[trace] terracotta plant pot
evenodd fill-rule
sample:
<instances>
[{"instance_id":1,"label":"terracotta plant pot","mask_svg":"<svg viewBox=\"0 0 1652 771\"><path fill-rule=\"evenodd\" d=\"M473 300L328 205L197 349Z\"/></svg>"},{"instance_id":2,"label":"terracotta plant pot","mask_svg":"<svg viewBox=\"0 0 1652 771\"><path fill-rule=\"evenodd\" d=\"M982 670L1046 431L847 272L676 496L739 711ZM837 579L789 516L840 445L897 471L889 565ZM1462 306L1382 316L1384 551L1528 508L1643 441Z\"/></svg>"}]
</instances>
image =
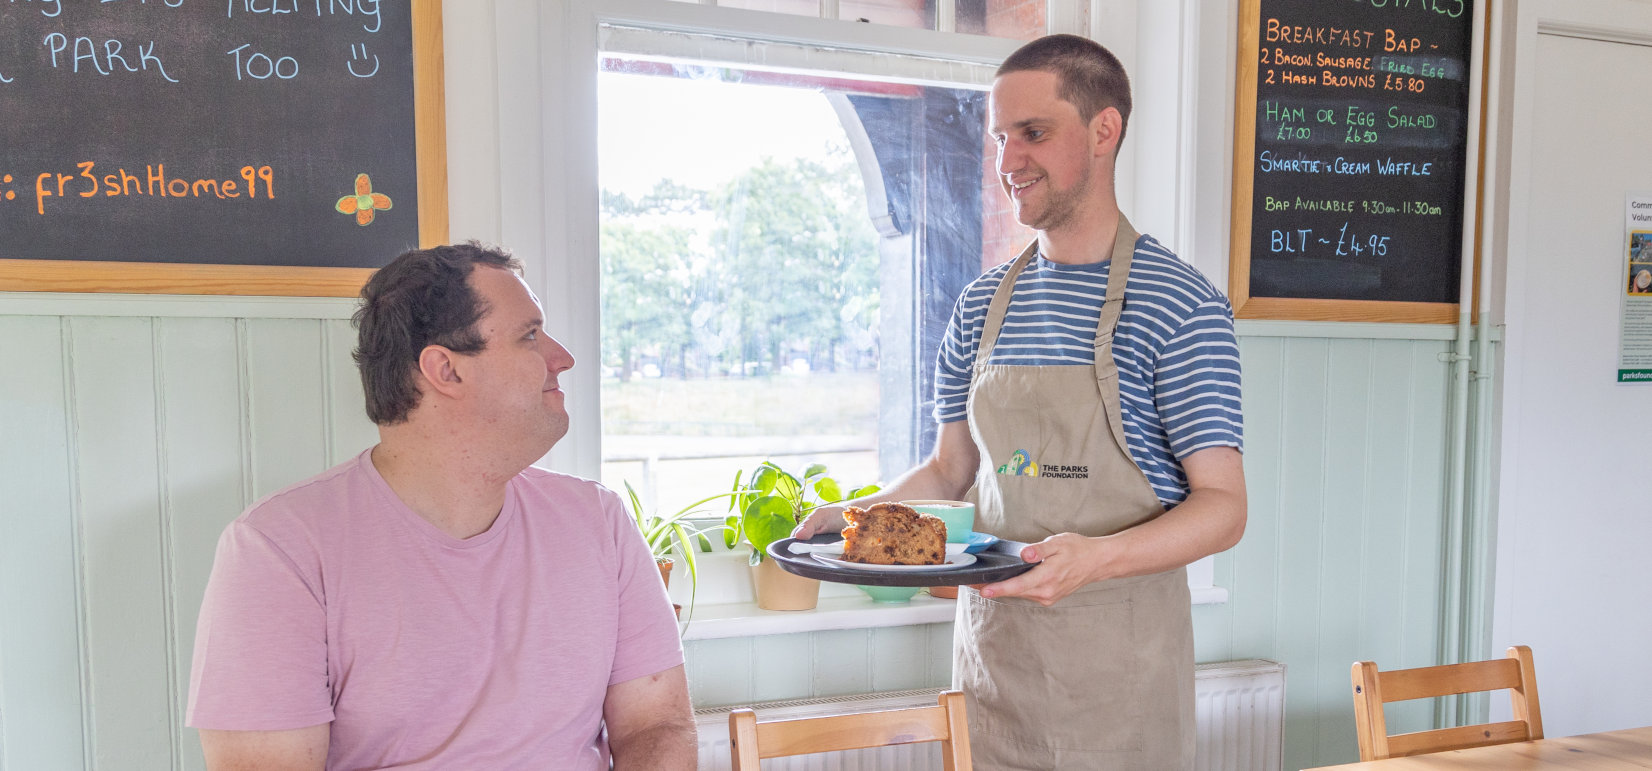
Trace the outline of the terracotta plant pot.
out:
<instances>
[{"instance_id":1,"label":"terracotta plant pot","mask_svg":"<svg viewBox=\"0 0 1652 771\"><path fill-rule=\"evenodd\" d=\"M950 599L956 599L958 596L958 586L930 586L927 590L932 597Z\"/></svg>"},{"instance_id":2,"label":"terracotta plant pot","mask_svg":"<svg viewBox=\"0 0 1652 771\"><path fill-rule=\"evenodd\" d=\"M785 571L777 565L774 559L768 558L751 568L757 604L763 610L812 610L817 606L820 584L819 580L802 577Z\"/></svg>"},{"instance_id":3,"label":"terracotta plant pot","mask_svg":"<svg viewBox=\"0 0 1652 771\"><path fill-rule=\"evenodd\" d=\"M656 564L665 586L669 587L670 576L674 563L673 559L665 558L656 558ZM673 603L673 607L676 614L680 618L682 604Z\"/></svg>"}]
</instances>

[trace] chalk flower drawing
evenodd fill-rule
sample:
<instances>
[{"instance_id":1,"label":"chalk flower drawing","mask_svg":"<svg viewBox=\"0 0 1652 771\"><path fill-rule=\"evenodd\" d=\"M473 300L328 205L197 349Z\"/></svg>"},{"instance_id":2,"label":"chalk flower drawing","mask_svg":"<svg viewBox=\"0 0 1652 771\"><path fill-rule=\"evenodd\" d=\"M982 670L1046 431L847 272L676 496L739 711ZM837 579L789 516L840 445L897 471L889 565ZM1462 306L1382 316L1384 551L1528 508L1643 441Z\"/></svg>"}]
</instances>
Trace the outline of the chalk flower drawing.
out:
<instances>
[{"instance_id":1,"label":"chalk flower drawing","mask_svg":"<svg viewBox=\"0 0 1652 771\"><path fill-rule=\"evenodd\" d=\"M365 173L359 173L355 181L355 195L346 196L339 199L335 207L338 212L345 214L354 214L358 225L365 226L373 222L376 210L391 210L392 200L384 194L373 192L370 177Z\"/></svg>"}]
</instances>

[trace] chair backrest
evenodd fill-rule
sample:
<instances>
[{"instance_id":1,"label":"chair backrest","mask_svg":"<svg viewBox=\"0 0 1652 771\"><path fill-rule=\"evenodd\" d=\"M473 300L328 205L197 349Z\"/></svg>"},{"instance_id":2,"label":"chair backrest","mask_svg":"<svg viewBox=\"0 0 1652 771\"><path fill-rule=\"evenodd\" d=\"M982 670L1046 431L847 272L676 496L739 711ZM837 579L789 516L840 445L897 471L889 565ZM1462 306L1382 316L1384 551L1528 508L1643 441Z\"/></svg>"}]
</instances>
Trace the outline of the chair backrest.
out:
<instances>
[{"instance_id":1,"label":"chair backrest","mask_svg":"<svg viewBox=\"0 0 1652 771\"><path fill-rule=\"evenodd\" d=\"M1373 662L1355 662L1351 671L1359 749L1363 761L1539 739L1543 737L1541 717L1532 654L1528 646L1508 647L1506 658L1494 660L1381 672ZM1514 721L1464 726L1388 736L1383 705L1392 702L1505 689L1510 690Z\"/></svg>"},{"instance_id":2,"label":"chair backrest","mask_svg":"<svg viewBox=\"0 0 1652 771\"><path fill-rule=\"evenodd\" d=\"M820 717L759 722L751 709L736 709L730 713L730 732L734 771L760 771L760 760L775 757L933 741L941 742L945 771L968 771L972 768L964 697L961 691L952 690L939 693L938 706L887 710Z\"/></svg>"}]
</instances>

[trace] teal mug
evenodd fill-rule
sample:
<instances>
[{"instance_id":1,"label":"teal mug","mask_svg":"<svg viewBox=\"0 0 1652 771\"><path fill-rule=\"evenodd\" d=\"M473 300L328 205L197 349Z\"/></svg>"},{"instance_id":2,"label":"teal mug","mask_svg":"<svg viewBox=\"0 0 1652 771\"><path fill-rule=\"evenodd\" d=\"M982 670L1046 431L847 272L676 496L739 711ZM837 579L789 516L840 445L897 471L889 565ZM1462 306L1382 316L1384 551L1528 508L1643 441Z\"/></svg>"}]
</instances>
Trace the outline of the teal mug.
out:
<instances>
[{"instance_id":1,"label":"teal mug","mask_svg":"<svg viewBox=\"0 0 1652 771\"><path fill-rule=\"evenodd\" d=\"M976 510L974 504L963 501L941 500L912 500L900 502L922 513L932 515L944 520L947 532L947 543L967 543L973 529Z\"/></svg>"}]
</instances>

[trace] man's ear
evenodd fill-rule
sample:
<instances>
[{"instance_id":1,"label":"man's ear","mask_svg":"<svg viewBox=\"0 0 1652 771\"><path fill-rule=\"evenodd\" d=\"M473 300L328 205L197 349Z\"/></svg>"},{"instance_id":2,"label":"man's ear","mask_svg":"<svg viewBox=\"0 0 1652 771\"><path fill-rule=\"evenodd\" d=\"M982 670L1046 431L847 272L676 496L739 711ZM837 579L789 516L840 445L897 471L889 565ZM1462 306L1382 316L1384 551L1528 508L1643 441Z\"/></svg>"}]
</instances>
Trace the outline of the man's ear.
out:
<instances>
[{"instance_id":1,"label":"man's ear","mask_svg":"<svg viewBox=\"0 0 1652 771\"><path fill-rule=\"evenodd\" d=\"M1097 113L1089 122L1089 127L1095 146L1095 155L1115 159L1123 129L1122 115L1116 107L1109 106Z\"/></svg>"},{"instance_id":2,"label":"man's ear","mask_svg":"<svg viewBox=\"0 0 1652 771\"><path fill-rule=\"evenodd\" d=\"M421 351L418 361L419 374L428 391L451 397L457 396L464 384L459 372L458 354L445 347L438 345L428 345Z\"/></svg>"}]
</instances>

